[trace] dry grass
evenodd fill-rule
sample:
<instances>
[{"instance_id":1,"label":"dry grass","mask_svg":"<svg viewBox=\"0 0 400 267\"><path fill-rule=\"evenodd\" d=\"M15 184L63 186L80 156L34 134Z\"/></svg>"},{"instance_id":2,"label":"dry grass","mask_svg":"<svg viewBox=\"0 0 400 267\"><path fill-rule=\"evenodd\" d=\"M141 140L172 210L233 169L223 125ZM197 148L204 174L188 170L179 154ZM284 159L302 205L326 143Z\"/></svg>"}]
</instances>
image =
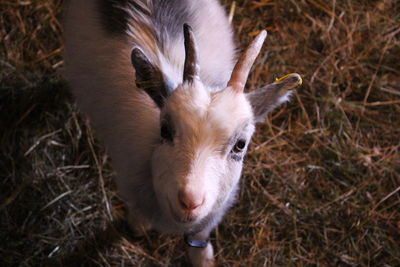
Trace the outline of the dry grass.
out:
<instances>
[{"instance_id":1,"label":"dry grass","mask_svg":"<svg viewBox=\"0 0 400 267\"><path fill-rule=\"evenodd\" d=\"M298 1L259 0L255 1L236 1L233 20L240 45L246 44L259 29L266 27L269 33L264 54L260 56L249 80L249 87L254 88L292 71L303 74L304 83L292 102L271 114L265 124L259 126L246 160L239 203L231 210L212 238L216 248L219 265L224 266L400 266L400 258L400 2L393 0L369 1L310 0ZM144 238L132 238L122 220L124 209L115 192L112 168L99 142L95 141L93 132L77 110L62 78L57 73L62 65L62 42L58 17L61 8L59 0L1 0L0 5L0 223L0 266L78 265L123 266L184 266L188 263L184 251L185 247L180 237L162 236L152 232ZM224 0L228 9L232 2Z\"/></svg>"}]
</instances>

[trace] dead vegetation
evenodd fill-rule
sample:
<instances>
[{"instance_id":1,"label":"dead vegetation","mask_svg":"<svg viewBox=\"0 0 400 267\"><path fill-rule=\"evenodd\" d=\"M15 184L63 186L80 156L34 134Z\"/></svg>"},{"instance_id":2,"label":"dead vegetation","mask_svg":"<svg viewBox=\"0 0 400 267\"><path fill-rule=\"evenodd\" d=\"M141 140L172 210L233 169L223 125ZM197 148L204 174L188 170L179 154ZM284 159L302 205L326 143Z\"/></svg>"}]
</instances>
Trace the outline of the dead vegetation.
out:
<instances>
[{"instance_id":1,"label":"dead vegetation","mask_svg":"<svg viewBox=\"0 0 400 267\"><path fill-rule=\"evenodd\" d=\"M393 0L367 1L312 0L292 1L257 0L253 1L224 1L227 9L232 8L233 19L239 44L246 44L262 27L270 31L264 50L252 71L247 88L254 88L290 72L302 73L304 82L292 102L271 114L265 124L259 126L246 160L239 201L215 232L211 241L215 244L219 266L399 266L400 259L400 2ZM112 168L100 142L95 140L94 134L75 106L66 84L59 72L63 66L61 28L59 20L60 0L1 0L0 5L0 234L0 266L93 266L186 266L187 260L184 252L185 246L180 237L162 236L152 232L144 238L132 238L122 220L124 209L115 192Z\"/></svg>"}]
</instances>

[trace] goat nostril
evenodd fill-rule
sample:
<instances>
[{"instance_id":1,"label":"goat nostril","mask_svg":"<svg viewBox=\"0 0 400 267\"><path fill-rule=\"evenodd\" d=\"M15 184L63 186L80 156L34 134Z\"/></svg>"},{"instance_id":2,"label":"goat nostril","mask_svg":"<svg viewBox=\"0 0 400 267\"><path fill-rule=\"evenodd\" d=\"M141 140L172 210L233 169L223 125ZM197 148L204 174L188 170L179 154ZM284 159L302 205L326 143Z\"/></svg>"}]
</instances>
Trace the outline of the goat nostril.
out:
<instances>
[{"instance_id":1,"label":"goat nostril","mask_svg":"<svg viewBox=\"0 0 400 267\"><path fill-rule=\"evenodd\" d=\"M204 198L202 197L198 197L194 194L189 193L185 191L179 191L178 194L178 199L181 206L184 210L190 211L195 209L202 205L204 201Z\"/></svg>"}]
</instances>

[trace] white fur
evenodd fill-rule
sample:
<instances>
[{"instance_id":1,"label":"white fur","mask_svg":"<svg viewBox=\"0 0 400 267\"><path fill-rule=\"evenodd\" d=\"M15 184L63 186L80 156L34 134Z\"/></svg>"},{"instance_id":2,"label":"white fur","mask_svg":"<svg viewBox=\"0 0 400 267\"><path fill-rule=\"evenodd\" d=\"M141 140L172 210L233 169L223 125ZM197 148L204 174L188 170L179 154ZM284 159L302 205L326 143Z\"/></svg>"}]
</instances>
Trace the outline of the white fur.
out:
<instances>
[{"instance_id":1,"label":"white fur","mask_svg":"<svg viewBox=\"0 0 400 267\"><path fill-rule=\"evenodd\" d=\"M286 92L283 96L278 99L277 104L278 105L280 105L286 102L290 101L290 99L293 93L293 91L290 91Z\"/></svg>"},{"instance_id":2,"label":"white fur","mask_svg":"<svg viewBox=\"0 0 400 267\"><path fill-rule=\"evenodd\" d=\"M213 248L211 244L208 244L206 248L202 249L200 253L198 253L199 248L190 248L189 251L189 257L192 263L193 263L193 267L211 267L215 266L215 262L214 257Z\"/></svg>"}]
</instances>

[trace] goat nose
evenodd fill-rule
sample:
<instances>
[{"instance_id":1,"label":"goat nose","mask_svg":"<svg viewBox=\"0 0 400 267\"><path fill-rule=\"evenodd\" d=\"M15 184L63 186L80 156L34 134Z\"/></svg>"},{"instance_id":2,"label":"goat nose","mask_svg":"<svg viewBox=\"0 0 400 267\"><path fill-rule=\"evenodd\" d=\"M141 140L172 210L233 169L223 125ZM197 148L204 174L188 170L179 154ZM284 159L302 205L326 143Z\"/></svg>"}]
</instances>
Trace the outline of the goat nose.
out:
<instances>
[{"instance_id":1,"label":"goat nose","mask_svg":"<svg viewBox=\"0 0 400 267\"><path fill-rule=\"evenodd\" d=\"M190 211L194 210L203 204L204 200L204 196L201 194L189 192L185 190L180 190L178 193L178 199L182 209L187 210L185 211Z\"/></svg>"}]
</instances>

